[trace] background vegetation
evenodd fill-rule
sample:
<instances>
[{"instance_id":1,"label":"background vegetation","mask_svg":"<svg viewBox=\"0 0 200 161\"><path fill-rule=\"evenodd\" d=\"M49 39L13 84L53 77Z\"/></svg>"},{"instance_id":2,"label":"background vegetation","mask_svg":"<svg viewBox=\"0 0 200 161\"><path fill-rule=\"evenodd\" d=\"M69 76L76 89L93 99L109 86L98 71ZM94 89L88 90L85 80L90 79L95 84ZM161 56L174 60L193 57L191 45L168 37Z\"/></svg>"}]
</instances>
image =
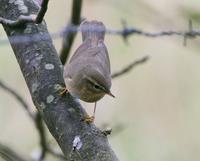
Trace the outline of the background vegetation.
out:
<instances>
[{"instance_id":1,"label":"background vegetation","mask_svg":"<svg viewBox=\"0 0 200 161\"><path fill-rule=\"evenodd\" d=\"M199 39L188 40L187 46L183 47L183 38L179 37L149 38L138 36L130 36L128 39L128 44L124 43L122 37L114 35L107 35L105 42L108 48L111 60L112 72L116 71L132 61L145 55L150 55L150 61L136 68L131 72L114 80L113 81L112 91L117 97L114 99L107 96L98 103L95 123L98 127L111 126L114 131L109 140L120 160L127 161L181 161L198 160L200 147L200 129L199 125L200 101L199 97L200 93L199 54ZM171 29L176 30L188 30L188 19L193 19L194 28L198 28L200 19L200 3L196 0L165 0L161 1L157 0L83 0L82 16L90 20L94 19L102 21L110 29L122 29L121 20L126 20L128 25L134 27L149 31L158 31ZM33 124L24 109L9 95L4 91L0 89L0 142L10 146L21 154L26 156L35 153L39 147L37 132ZM34 109L29 93L10 45L8 44L0 44L0 79L18 91L28 102ZM49 2L49 8L45 18L50 32L58 32L69 22L72 0L54 0ZM81 41L81 37L79 33L73 45L72 54ZM56 46L58 51L61 49L61 38L53 40ZM89 113L93 111L93 104L83 103ZM1 27L0 34L0 38L4 40L5 34ZM49 135L49 142L54 142L53 138Z\"/></svg>"}]
</instances>

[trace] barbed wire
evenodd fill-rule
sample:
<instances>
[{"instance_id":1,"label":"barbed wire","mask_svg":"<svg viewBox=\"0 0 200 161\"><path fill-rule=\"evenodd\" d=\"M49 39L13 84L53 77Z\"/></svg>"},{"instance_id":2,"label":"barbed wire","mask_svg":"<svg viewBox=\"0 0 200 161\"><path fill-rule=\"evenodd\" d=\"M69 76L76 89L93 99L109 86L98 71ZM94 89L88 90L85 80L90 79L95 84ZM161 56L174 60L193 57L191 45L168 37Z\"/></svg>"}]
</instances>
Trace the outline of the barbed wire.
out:
<instances>
[{"instance_id":1,"label":"barbed wire","mask_svg":"<svg viewBox=\"0 0 200 161\"><path fill-rule=\"evenodd\" d=\"M170 30L160 31L150 32L139 29L135 27L130 27L124 26L123 29L106 29L106 34L110 35L114 35L123 36L121 37L125 40L127 40L128 37L137 35L147 37L154 38L168 36L179 36L184 38L184 44L186 44L186 39L191 38L195 38L200 36L200 29L194 29L193 30L191 20L189 23L189 30L182 31ZM82 31L84 31L84 29L82 29L79 28L79 26L69 25L62 29L60 31L48 34L49 33L44 34L46 33L28 34L24 35L10 36L9 39L11 43L23 43L40 41L44 41L49 39L50 37L48 36L51 36L52 39L63 38L61 37L65 36L70 33L74 33ZM8 42L7 38L0 38L0 45L4 45L8 43ZM92 30L95 32L102 32L102 29L97 27ZM88 29L86 28L85 28L86 31Z\"/></svg>"}]
</instances>

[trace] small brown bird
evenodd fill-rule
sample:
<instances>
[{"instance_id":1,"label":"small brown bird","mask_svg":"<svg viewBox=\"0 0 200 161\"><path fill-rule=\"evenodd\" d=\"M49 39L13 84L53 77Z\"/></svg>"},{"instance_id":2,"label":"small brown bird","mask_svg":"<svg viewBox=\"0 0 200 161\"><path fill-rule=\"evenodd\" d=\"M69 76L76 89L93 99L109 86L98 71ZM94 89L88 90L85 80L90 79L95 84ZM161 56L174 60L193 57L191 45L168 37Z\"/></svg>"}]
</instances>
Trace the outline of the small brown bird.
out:
<instances>
[{"instance_id":1,"label":"small brown bird","mask_svg":"<svg viewBox=\"0 0 200 161\"><path fill-rule=\"evenodd\" d=\"M82 34L82 38L83 42L82 43L75 52L66 66L64 70L64 77L66 85L66 89L71 95L76 97L86 102L95 102L94 112L92 117L87 116L85 119L86 122L93 122L95 115L96 106L96 102L102 98L106 94L110 95L110 96L114 97L110 90L111 86L111 82L110 63L109 56L106 47L104 43L105 30L106 30L104 25L102 22L94 21L84 21L80 27Z\"/></svg>"}]
</instances>

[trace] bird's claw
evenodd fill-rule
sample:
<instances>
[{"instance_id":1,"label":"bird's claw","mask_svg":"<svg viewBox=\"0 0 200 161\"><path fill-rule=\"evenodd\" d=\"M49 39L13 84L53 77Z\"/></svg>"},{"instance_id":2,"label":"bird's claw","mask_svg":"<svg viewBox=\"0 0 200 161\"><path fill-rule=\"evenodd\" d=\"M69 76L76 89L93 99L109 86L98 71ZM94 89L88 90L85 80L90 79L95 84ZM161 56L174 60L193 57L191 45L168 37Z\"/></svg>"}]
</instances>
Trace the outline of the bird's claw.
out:
<instances>
[{"instance_id":1,"label":"bird's claw","mask_svg":"<svg viewBox=\"0 0 200 161\"><path fill-rule=\"evenodd\" d=\"M84 119L84 122L89 123L87 124L92 123L93 123L95 118L96 117L87 115Z\"/></svg>"},{"instance_id":2,"label":"bird's claw","mask_svg":"<svg viewBox=\"0 0 200 161\"><path fill-rule=\"evenodd\" d=\"M68 93L68 91L66 87L62 87L64 88L60 89L60 91L59 95L63 96L64 94Z\"/></svg>"}]
</instances>

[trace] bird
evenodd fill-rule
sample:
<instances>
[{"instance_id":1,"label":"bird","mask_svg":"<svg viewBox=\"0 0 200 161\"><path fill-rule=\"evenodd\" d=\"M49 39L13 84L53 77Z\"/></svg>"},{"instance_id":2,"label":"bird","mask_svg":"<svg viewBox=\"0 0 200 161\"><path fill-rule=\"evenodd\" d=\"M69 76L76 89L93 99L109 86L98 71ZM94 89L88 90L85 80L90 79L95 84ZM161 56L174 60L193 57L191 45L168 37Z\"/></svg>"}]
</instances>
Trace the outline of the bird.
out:
<instances>
[{"instance_id":1,"label":"bird","mask_svg":"<svg viewBox=\"0 0 200 161\"><path fill-rule=\"evenodd\" d=\"M73 96L81 100L86 102L95 103L93 114L92 116L87 115L84 120L88 123L94 122L96 107L96 102L103 98L106 94L115 97L110 91L111 85L111 76L110 61L107 49L105 43L104 45L104 40L106 28L102 22L94 20L90 21L86 21L82 22L80 26L80 30L82 34L82 43L76 50L65 67L64 68L64 74L63 74L66 86L62 93L69 92Z\"/></svg>"}]
</instances>

